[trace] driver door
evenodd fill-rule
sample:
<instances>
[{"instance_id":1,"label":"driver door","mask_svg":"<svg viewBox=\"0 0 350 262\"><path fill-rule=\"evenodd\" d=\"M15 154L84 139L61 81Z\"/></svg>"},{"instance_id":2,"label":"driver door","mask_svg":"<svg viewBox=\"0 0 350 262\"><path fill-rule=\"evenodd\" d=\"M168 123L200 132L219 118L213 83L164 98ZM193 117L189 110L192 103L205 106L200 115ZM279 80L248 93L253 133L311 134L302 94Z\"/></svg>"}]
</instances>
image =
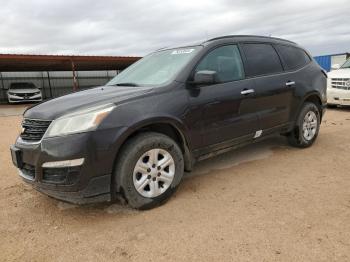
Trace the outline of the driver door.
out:
<instances>
[{"instance_id":1,"label":"driver door","mask_svg":"<svg viewBox=\"0 0 350 262\"><path fill-rule=\"evenodd\" d=\"M215 71L217 80L215 84L197 87L191 91L190 99L193 108L200 111L201 118L200 122L203 150L201 150L204 154L208 151L218 150L247 140L252 140L258 128L258 118L254 108L255 93L254 86L254 81L249 79L244 79L244 71L239 49L237 45L232 44L218 47L210 51L201 61L196 68L195 72L206 70Z\"/></svg>"}]
</instances>

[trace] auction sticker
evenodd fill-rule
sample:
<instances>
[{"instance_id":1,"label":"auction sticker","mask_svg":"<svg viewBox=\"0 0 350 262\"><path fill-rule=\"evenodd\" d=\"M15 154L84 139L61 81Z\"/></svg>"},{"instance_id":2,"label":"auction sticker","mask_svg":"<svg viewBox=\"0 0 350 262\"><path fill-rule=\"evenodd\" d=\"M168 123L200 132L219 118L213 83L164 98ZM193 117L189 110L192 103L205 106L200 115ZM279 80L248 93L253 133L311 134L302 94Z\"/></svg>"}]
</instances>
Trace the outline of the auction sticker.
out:
<instances>
[{"instance_id":1,"label":"auction sticker","mask_svg":"<svg viewBox=\"0 0 350 262\"><path fill-rule=\"evenodd\" d=\"M186 54L190 53L194 51L194 49L177 49L179 50L175 50L170 54L175 55L182 54Z\"/></svg>"}]
</instances>

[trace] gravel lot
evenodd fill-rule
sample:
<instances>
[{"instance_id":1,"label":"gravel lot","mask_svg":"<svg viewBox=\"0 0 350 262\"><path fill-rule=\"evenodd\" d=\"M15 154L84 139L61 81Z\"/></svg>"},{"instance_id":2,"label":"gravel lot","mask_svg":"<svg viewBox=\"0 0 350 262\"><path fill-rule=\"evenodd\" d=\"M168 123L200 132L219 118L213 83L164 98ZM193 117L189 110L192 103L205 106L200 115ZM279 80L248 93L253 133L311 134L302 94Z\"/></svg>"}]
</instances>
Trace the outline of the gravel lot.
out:
<instances>
[{"instance_id":1,"label":"gravel lot","mask_svg":"<svg viewBox=\"0 0 350 262\"><path fill-rule=\"evenodd\" d=\"M140 212L115 204L105 204L89 206L76 206L57 201L37 192L22 182L11 162L9 148L19 132L21 117L5 112L6 108L1 106L0 118L0 261L70 261L74 260L91 261L274 261L350 261L350 110L342 109L328 110L323 121L319 137L313 147L302 150L288 147L284 138L270 140L219 156L199 164L193 173L187 175L175 196L166 204L153 210ZM16 106L16 112L22 111Z\"/></svg>"}]
</instances>

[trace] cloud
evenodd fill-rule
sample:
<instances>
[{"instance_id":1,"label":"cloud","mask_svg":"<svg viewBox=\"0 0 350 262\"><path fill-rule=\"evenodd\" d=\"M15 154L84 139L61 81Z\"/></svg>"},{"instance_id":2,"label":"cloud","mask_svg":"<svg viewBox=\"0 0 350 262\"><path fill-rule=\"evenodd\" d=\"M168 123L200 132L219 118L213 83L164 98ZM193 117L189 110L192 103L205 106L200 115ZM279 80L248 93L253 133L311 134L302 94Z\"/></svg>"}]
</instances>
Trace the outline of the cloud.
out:
<instances>
[{"instance_id":1,"label":"cloud","mask_svg":"<svg viewBox=\"0 0 350 262\"><path fill-rule=\"evenodd\" d=\"M99 55L144 55L159 48L167 46L175 46L199 42L212 37L230 34L247 34L270 35L289 39L297 42L311 51L315 55L350 51L350 28L347 24L349 15L348 0L325 1L321 0L294 0L246 1L218 0L214 1L204 0L189 1L163 0L103 1L81 0L65 1L30 0L24 1L12 0L1 3L0 16L4 19L0 25L0 53L64 54Z\"/></svg>"}]
</instances>

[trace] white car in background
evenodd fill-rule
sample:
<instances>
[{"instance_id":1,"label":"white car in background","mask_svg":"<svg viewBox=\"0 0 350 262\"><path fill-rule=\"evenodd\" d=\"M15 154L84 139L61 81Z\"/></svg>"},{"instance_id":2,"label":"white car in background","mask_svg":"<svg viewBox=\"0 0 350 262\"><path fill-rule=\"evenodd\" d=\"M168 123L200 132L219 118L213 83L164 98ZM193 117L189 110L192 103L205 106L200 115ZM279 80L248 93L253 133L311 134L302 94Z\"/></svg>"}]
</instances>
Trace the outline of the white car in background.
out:
<instances>
[{"instance_id":1,"label":"white car in background","mask_svg":"<svg viewBox=\"0 0 350 262\"><path fill-rule=\"evenodd\" d=\"M337 69L328 73L327 94L327 101L328 105L333 106L350 106L350 58L341 66L337 65L333 65L331 69Z\"/></svg>"},{"instance_id":2,"label":"white car in background","mask_svg":"<svg viewBox=\"0 0 350 262\"><path fill-rule=\"evenodd\" d=\"M10 87L7 92L8 101L9 103L28 102L38 102L42 101L42 94L41 90L32 83L30 82L22 82L20 83L11 83Z\"/></svg>"}]
</instances>

